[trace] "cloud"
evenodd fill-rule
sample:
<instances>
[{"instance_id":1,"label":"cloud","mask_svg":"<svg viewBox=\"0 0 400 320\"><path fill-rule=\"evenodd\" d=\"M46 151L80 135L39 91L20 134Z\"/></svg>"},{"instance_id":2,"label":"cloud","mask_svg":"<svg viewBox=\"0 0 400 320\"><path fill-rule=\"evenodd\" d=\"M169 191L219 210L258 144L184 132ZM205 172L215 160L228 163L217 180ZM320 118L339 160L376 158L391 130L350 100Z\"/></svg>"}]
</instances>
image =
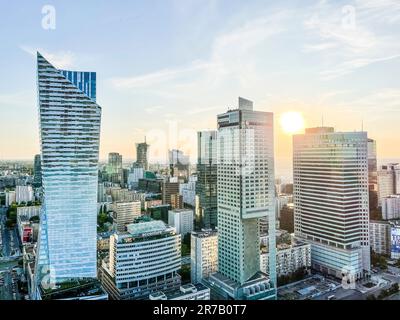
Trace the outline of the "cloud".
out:
<instances>
[{"instance_id":1,"label":"cloud","mask_svg":"<svg viewBox=\"0 0 400 320\"><path fill-rule=\"evenodd\" d=\"M74 66L76 60L75 55L72 51L62 51L52 52L52 53L44 49L40 48L33 48L28 46L22 45L21 44L20 49L35 57L36 57L37 50L57 68L60 69L66 69L71 67Z\"/></svg>"},{"instance_id":2,"label":"cloud","mask_svg":"<svg viewBox=\"0 0 400 320\"><path fill-rule=\"evenodd\" d=\"M400 7L398 1L385 0L381 1L371 0L356 0L353 6L341 6L333 2L321 1L312 9L312 13L304 22L304 29L313 40L302 47L304 52L312 53L323 51L324 70L320 74L322 80L329 80L346 75L373 64L393 60L399 57L400 53L399 37L388 24L398 21L400 13Z\"/></svg>"}]
</instances>

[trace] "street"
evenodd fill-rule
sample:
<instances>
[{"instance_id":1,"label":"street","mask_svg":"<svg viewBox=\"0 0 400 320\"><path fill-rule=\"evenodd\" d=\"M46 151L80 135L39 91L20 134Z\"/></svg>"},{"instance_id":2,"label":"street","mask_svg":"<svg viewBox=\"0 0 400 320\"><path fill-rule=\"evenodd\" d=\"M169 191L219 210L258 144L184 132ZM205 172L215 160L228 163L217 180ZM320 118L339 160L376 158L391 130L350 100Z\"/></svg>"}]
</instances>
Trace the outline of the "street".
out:
<instances>
[{"instance_id":1,"label":"street","mask_svg":"<svg viewBox=\"0 0 400 320\"><path fill-rule=\"evenodd\" d=\"M17 258L19 258L21 253L20 248L20 241L19 241L16 229L8 230L5 225L6 221L6 208L0 208L0 227L2 239L2 248L1 248L3 256L0 259L0 300L19 300L20 298L17 285L18 279L17 272L13 269L18 266L18 262Z\"/></svg>"}]
</instances>

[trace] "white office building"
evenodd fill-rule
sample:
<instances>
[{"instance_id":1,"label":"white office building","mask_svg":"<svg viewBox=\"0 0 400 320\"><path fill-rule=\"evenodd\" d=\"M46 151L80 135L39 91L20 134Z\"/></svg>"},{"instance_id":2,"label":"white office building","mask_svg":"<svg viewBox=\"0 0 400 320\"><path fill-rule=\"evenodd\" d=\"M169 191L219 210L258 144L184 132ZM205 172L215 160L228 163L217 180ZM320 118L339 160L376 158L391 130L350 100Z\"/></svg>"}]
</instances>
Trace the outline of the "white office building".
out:
<instances>
[{"instance_id":1,"label":"white office building","mask_svg":"<svg viewBox=\"0 0 400 320\"><path fill-rule=\"evenodd\" d=\"M101 280L111 299L116 300L139 299L148 299L149 295L156 292L165 290L166 291L175 290L180 288L181 282L178 271L181 267L181 239L180 235L176 233L174 228L167 226L164 222L154 220L152 221L142 222L128 225L128 232L114 234L110 238L110 244L109 261L105 260L102 265L101 272Z\"/></svg>"},{"instance_id":2,"label":"white office building","mask_svg":"<svg viewBox=\"0 0 400 320\"><path fill-rule=\"evenodd\" d=\"M168 224L176 229L177 234L181 234L182 238L187 234L193 232L194 216L193 210L189 209L173 209L175 210L170 210L168 213Z\"/></svg>"},{"instance_id":3,"label":"white office building","mask_svg":"<svg viewBox=\"0 0 400 320\"><path fill-rule=\"evenodd\" d=\"M306 243L297 243L292 245L284 244L280 244L277 246L276 257L276 264L277 276L289 275L295 272L300 269L311 269L311 245ZM261 251L260 261L260 265L262 269L268 268L269 262L268 253L265 251Z\"/></svg>"},{"instance_id":4,"label":"white office building","mask_svg":"<svg viewBox=\"0 0 400 320\"><path fill-rule=\"evenodd\" d=\"M396 194L400 194L400 165L396 163L390 163L392 164L382 165L378 171L378 206L382 207L383 199L389 196Z\"/></svg>"},{"instance_id":5,"label":"white office building","mask_svg":"<svg viewBox=\"0 0 400 320\"><path fill-rule=\"evenodd\" d=\"M359 278L370 271L369 220L369 207L367 151L367 132L334 132L333 128L322 127L307 129L305 134L293 136L294 154L293 158L294 168L294 194L295 236L311 244L312 267L317 270L341 278L343 272L352 273Z\"/></svg>"},{"instance_id":6,"label":"white office building","mask_svg":"<svg viewBox=\"0 0 400 320\"><path fill-rule=\"evenodd\" d=\"M6 206L10 206L14 203L16 202L16 192L14 191L6 191L5 194L5 204Z\"/></svg>"},{"instance_id":7,"label":"white office building","mask_svg":"<svg viewBox=\"0 0 400 320\"><path fill-rule=\"evenodd\" d=\"M194 285L202 281L202 279L211 276L209 275L218 271L218 234L216 231L208 230L204 230L200 232L192 232L191 237L191 280Z\"/></svg>"},{"instance_id":8,"label":"white office building","mask_svg":"<svg viewBox=\"0 0 400 320\"><path fill-rule=\"evenodd\" d=\"M199 283L200 284L187 284L183 285L177 290L172 291L163 293L162 291L153 293L149 295L149 300L210 300L210 289Z\"/></svg>"},{"instance_id":9,"label":"white office building","mask_svg":"<svg viewBox=\"0 0 400 320\"><path fill-rule=\"evenodd\" d=\"M370 221L370 244L372 251L378 254L385 255L390 255L391 248L390 247L391 228L391 224L387 221Z\"/></svg>"},{"instance_id":10,"label":"white office building","mask_svg":"<svg viewBox=\"0 0 400 320\"><path fill-rule=\"evenodd\" d=\"M132 202L116 202L111 205L111 208L113 212L113 221L117 231L120 232L126 231L127 225L132 224L136 218L141 216L141 201L134 201Z\"/></svg>"},{"instance_id":11,"label":"white office building","mask_svg":"<svg viewBox=\"0 0 400 320\"><path fill-rule=\"evenodd\" d=\"M15 189L16 195L16 202L19 204L24 203L22 202L26 203L30 202L34 200L34 194L32 186L28 185L29 186L16 186L16 191Z\"/></svg>"},{"instance_id":12,"label":"white office building","mask_svg":"<svg viewBox=\"0 0 400 320\"><path fill-rule=\"evenodd\" d=\"M382 218L385 220L389 220L400 219L400 194L396 195L391 195L382 199L382 204L381 202L382 210Z\"/></svg>"}]
</instances>

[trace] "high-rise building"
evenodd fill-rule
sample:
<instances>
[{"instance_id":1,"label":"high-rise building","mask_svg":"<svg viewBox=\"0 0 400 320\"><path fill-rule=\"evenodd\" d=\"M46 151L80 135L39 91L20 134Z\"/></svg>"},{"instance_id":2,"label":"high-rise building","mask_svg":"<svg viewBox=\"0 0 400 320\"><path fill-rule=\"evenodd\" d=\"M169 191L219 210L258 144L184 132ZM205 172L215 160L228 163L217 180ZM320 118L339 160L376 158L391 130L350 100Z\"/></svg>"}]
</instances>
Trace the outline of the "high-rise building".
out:
<instances>
[{"instance_id":1,"label":"high-rise building","mask_svg":"<svg viewBox=\"0 0 400 320\"><path fill-rule=\"evenodd\" d=\"M37 58L37 72L39 103L40 131L44 201L41 214L36 271L36 284L49 273L50 278L55 283L83 278L88 279L97 277L96 256L96 241L99 143L100 135L101 108L96 102L96 73L58 70L45 59L39 52Z\"/></svg>"},{"instance_id":2,"label":"high-rise building","mask_svg":"<svg viewBox=\"0 0 400 320\"><path fill-rule=\"evenodd\" d=\"M294 207L295 211L295 236L311 244L313 268L322 272L334 275L341 278L343 272L348 272L359 278L370 271L369 222L368 187L367 132L334 132L334 128L324 127L306 129L306 134L294 135L293 140Z\"/></svg>"},{"instance_id":3,"label":"high-rise building","mask_svg":"<svg viewBox=\"0 0 400 320\"><path fill-rule=\"evenodd\" d=\"M34 160L34 175L33 186L37 188L42 186L42 182L41 163L41 155L39 154L40 155L35 155Z\"/></svg>"},{"instance_id":4,"label":"high-rise building","mask_svg":"<svg viewBox=\"0 0 400 320\"><path fill-rule=\"evenodd\" d=\"M108 180L113 183L119 184L123 184L124 181L123 176L122 157L123 156L118 153L109 153L108 158L107 172L108 176Z\"/></svg>"},{"instance_id":5,"label":"high-rise building","mask_svg":"<svg viewBox=\"0 0 400 320\"><path fill-rule=\"evenodd\" d=\"M101 280L111 299L116 300L139 299L148 299L150 294L160 291L179 290L181 284L181 280L178 272L181 267L181 236L176 233L174 228L166 225L161 221L149 221L132 224L128 226L128 232L115 234L110 237L110 246L109 261L103 261L101 271Z\"/></svg>"},{"instance_id":6,"label":"high-rise building","mask_svg":"<svg viewBox=\"0 0 400 320\"><path fill-rule=\"evenodd\" d=\"M198 151L197 172L196 195L198 198L198 208L196 214L196 220L201 228L215 228L217 225L217 131L202 131L197 134L198 140Z\"/></svg>"},{"instance_id":7,"label":"high-rise building","mask_svg":"<svg viewBox=\"0 0 400 320\"><path fill-rule=\"evenodd\" d=\"M171 204L171 196L174 195L179 194L179 182L177 182L163 181L161 188L162 196L162 200L163 204Z\"/></svg>"},{"instance_id":8,"label":"high-rise building","mask_svg":"<svg viewBox=\"0 0 400 320\"><path fill-rule=\"evenodd\" d=\"M199 232L192 232L191 237L191 282L196 284L202 281L202 279L208 277L212 274L218 272L218 235L216 231L209 230L205 230L205 229Z\"/></svg>"},{"instance_id":9,"label":"high-rise building","mask_svg":"<svg viewBox=\"0 0 400 320\"><path fill-rule=\"evenodd\" d=\"M131 202L116 202L111 205L111 209L113 212L113 221L115 225L118 232L122 232L126 231L127 225L132 224L136 218L141 216L141 201L133 201Z\"/></svg>"},{"instance_id":10,"label":"high-rise building","mask_svg":"<svg viewBox=\"0 0 400 320\"><path fill-rule=\"evenodd\" d=\"M377 164L377 160L376 141L372 139L368 139L368 173L369 195L369 206L370 210L374 210L378 208L378 181Z\"/></svg>"},{"instance_id":11,"label":"high-rise building","mask_svg":"<svg viewBox=\"0 0 400 320\"><path fill-rule=\"evenodd\" d=\"M218 204L218 264L219 272L211 276L210 280L234 299L276 299L275 211L274 196L275 192L274 179L273 113L254 111L252 102L239 97L239 109L229 110L223 114L218 115L217 172ZM259 222L260 218L268 218L269 226L269 235L270 259L271 263L269 270L260 270L260 241Z\"/></svg>"},{"instance_id":12,"label":"high-rise building","mask_svg":"<svg viewBox=\"0 0 400 320\"><path fill-rule=\"evenodd\" d=\"M189 209L173 209L175 210L170 210L168 213L168 224L176 229L177 234L181 234L182 238L187 234L192 232L193 230L193 225L194 217L193 210Z\"/></svg>"},{"instance_id":13,"label":"high-rise building","mask_svg":"<svg viewBox=\"0 0 400 320\"><path fill-rule=\"evenodd\" d=\"M150 146L145 141L144 143L140 143L136 144L136 161L135 165L140 168L142 168L146 171L149 170L148 161L148 151Z\"/></svg>"}]
</instances>

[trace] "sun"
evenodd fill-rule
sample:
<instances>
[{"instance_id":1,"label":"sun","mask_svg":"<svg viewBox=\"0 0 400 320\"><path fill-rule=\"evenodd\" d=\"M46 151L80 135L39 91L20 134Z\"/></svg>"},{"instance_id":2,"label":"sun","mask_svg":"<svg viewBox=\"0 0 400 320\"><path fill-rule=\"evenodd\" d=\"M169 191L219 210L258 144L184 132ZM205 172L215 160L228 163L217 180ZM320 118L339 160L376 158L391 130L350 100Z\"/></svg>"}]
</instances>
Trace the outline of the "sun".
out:
<instances>
[{"instance_id":1,"label":"sun","mask_svg":"<svg viewBox=\"0 0 400 320\"><path fill-rule=\"evenodd\" d=\"M280 120L280 124L283 131L288 134L293 134L298 133L303 131L304 127L304 120L302 114L298 112L286 112L281 115Z\"/></svg>"}]
</instances>

